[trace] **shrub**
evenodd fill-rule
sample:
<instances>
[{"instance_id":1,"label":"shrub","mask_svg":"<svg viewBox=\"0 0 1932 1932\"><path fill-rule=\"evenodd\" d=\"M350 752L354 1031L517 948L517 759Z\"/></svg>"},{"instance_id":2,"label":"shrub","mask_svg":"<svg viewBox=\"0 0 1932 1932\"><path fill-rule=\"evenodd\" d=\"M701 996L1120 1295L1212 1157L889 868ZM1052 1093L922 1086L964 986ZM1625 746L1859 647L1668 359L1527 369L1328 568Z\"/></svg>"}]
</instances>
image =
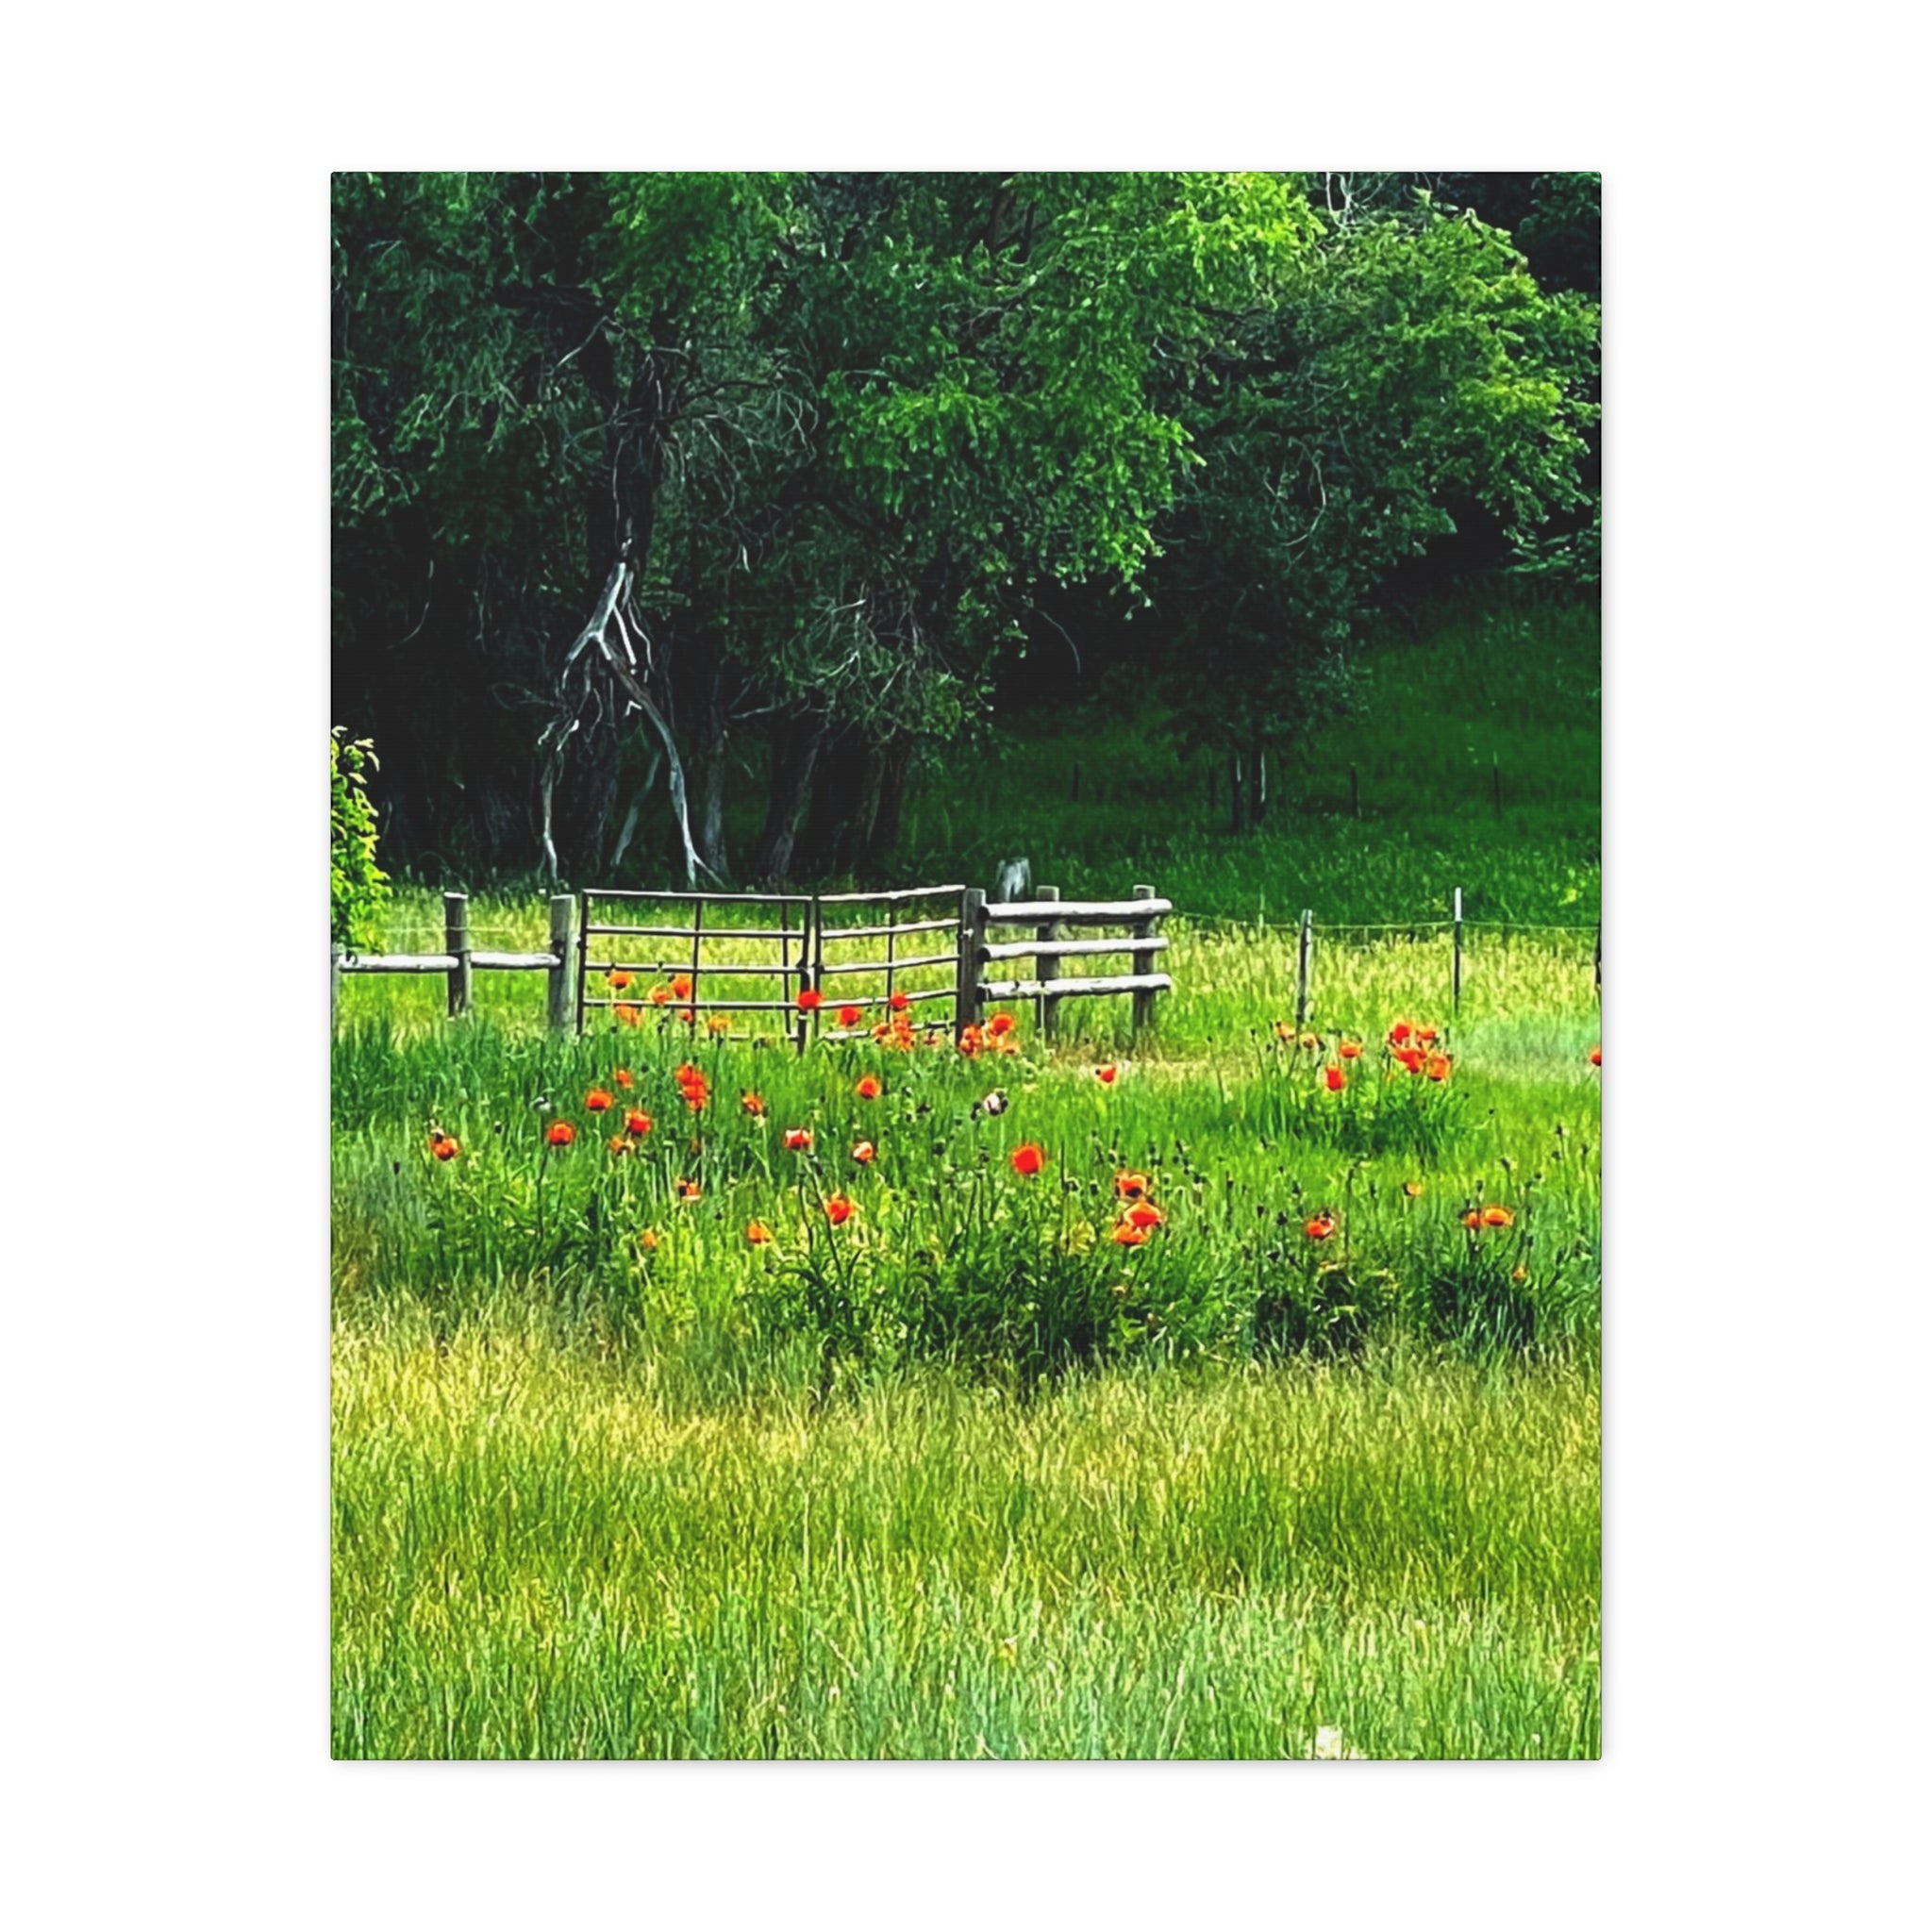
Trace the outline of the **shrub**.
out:
<instances>
[{"instance_id":1,"label":"shrub","mask_svg":"<svg viewBox=\"0 0 1932 1932\"><path fill-rule=\"evenodd\" d=\"M388 876L376 863L376 815L366 788L366 774L379 768L370 741L349 741L339 725L330 734L331 793L330 938L332 946L369 949L379 942L380 922L389 901Z\"/></svg>"}]
</instances>

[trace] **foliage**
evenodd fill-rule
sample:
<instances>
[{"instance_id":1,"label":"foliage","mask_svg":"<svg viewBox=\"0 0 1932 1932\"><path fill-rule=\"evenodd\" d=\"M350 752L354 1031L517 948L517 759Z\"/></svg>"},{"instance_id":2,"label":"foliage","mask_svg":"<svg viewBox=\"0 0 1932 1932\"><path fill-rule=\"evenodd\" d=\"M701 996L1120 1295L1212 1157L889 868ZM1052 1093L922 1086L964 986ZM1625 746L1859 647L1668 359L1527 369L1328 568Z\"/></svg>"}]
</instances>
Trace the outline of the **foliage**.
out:
<instances>
[{"instance_id":1,"label":"foliage","mask_svg":"<svg viewBox=\"0 0 1932 1932\"><path fill-rule=\"evenodd\" d=\"M375 808L366 788L367 774L377 768L374 746L367 741L349 740L341 727L334 727L330 736L330 937L332 946L369 949L379 943L380 924L389 901L388 876L376 863L377 823Z\"/></svg>"},{"instance_id":2,"label":"foliage","mask_svg":"<svg viewBox=\"0 0 1932 1932\"><path fill-rule=\"evenodd\" d=\"M357 724L403 756L390 776L392 847L432 863L461 850L498 869L527 869L551 818L566 870L655 867L668 812L652 789L674 763L691 769L697 851L718 872L734 869L727 826L746 782L766 782L745 874L806 871L880 866L896 840L915 746L951 744L986 715L994 672L1050 596L1080 588L1139 605L1140 647L1112 617L1088 653L1094 663L1128 659L1173 698L1188 742L1279 736L1347 689L1339 667L1390 567L1448 527L1462 496L1492 506L1528 559L1543 517L1571 501L1597 321L1584 296L1542 293L1496 230L1385 188L1342 201L1280 174L341 175L334 187L336 635L339 689ZM619 563L636 573L624 610L637 668L666 724L656 731L611 675L568 714L558 699L563 657Z\"/></svg>"}]
</instances>

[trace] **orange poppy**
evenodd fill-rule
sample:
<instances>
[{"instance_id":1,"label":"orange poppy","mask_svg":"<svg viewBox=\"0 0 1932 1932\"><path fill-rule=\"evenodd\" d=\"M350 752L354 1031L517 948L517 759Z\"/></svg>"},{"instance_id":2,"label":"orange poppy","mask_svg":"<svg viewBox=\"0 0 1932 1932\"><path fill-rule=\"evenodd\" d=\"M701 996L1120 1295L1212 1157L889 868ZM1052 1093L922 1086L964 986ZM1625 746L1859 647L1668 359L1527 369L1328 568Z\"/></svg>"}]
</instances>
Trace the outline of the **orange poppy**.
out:
<instances>
[{"instance_id":1,"label":"orange poppy","mask_svg":"<svg viewBox=\"0 0 1932 1932\"><path fill-rule=\"evenodd\" d=\"M619 1024L635 1026L641 1024L642 1017L641 1009L634 1005L621 1004L613 1008L613 1014Z\"/></svg>"},{"instance_id":2,"label":"orange poppy","mask_svg":"<svg viewBox=\"0 0 1932 1932\"><path fill-rule=\"evenodd\" d=\"M852 1149L852 1158L860 1165L870 1165L875 1158L875 1148L871 1141L860 1141Z\"/></svg>"},{"instance_id":3,"label":"orange poppy","mask_svg":"<svg viewBox=\"0 0 1932 1932\"><path fill-rule=\"evenodd\" d=\"M445 1162L457 1157L460 1151L459 1145L456 1140L437 1130L430 1135L430 1151L437 1160Z\"/></svg>"},{"instance_id":4,"label":"orange poppy","mask_svg":"<svg viewBox=\"0 0 1932 1932\"><path fill-rule=\"evenodd\" d=\"M1115 1244L1135 1246L1143 1244L1148 1238L1147 1229L1129 1221L1122 1221L1111 1229L1110 1239Z\"/></svg>"},{"instance_id":5,"label":"orange poppy","mask_svg":"<svg viewBox=\"0 0 1932 1932\"><path fill-rule=\"evenodd\" d=\"M625 1118L625 1131L634 1137L641 1138L650 1133L654 1124L652 1117L647 1113L639 1109L627 1109Z\"/></svg>"},{"instance_id":6,"label":"orange poppy","mask_svg":"<svg viewBox=\"0 0 1932 1932\"><path fill-rule=\"evenodd\" d=\"M1479 1229L1482 1224L1482 1215L1480 1209L1470 1209L1462 1218L1464 1225L1471 1229Z\"/></svg>"},{"instance_id":7,"label":"orange poppy","mask_svg":"<svg viewBox=\"0 0 1932 1932\"><path fill-rule=\"evenodd\" d=\"M835 1191L825 1201L825 1211L830 1224L835 1226L841 1225L850 1218L855 1209L855 1204L841 1192Z\"/></svg>"},{"instance_id":8,"label":"orange poppy","mask_svg":"<svg viewBox=\"0 0 1932 1932\"><path fill-rule=\"evenodd\" d=\"M649 994L649 999L653 1004L660 1006L667 1004L672 996L671 987L660 985L652 989Z\"/></svg>"},{"instance_id":9,"label":"orange poppy","mask_svg":"<svg viewBox=\"0 0 1932 1932\"><path fill-rule=\"evenodd\" d=\"M1149 1191L1151 1184L1147 1175L1137 1172L1124 1171L1117 1174L1115 1188L1117 1196L1123 1199L1135 1200L1144 1198Z\"/></svg>"},{"instance_id":10,"label":"orange poppy","mask_svg":"<svg viewBox=\"0 0 1932 1932\"><path fill-rule=\"evenodd\" d=\"M1346 1076L1342 1068L1338 1064L1331 1064L1324 1069L1324 1081L1329 1091L1338 1092L1343 1090L1346 1084Z\"/></svg>"},{"instance_id":11,"label":"orange poppy","mask_svg":"<svg viewBox=\"0 0 1932 1932\"><path fill-rule=\"evenodd\" d=\"M1312 1241L1324 1241L1337 1232L1338 1223L1333 1214L1324 1210L1305 1223L1305 1235Z\"/></svg>"},{"instance_id":12,"label":"orange poppy","mask_svg":"<svg viewBox=\"0 0 1932 1932\"><path fill-rule=\"evenodd\" d=\"M613 1103L613 1095L608 1091L601 1088L592 1088L586 1095L585 1104L588 1111L600 1112L609 1109Z\"/></svg>"},{"instance_id":13,"label":"orange poppy","mask_svg":"<svg viewBox=\"0 0 1932 1932\"><path fill-rule=\"evenodd\" d=\"M748 1115L755 1117L763 1117L767 1110L766 1104L760 1095L755 1091L746 1091L741 1094L741 1109Z\"/></svg>"},{"instance_id":14,"label":"orange poppy","mask_svg":"<svg viewBox=\"0 0 1932 1932\"><path fill-rule=\"evenodd\" d=\"M891 996L888 1004L894 1013L903 1013L909 1008L910 1001L908 995L902 991L894 991Z\"/></svg>"},{"instance_id":15,"label":"orange poppy","mask_svg":"<svg viewBox=\"0 0 1932 1932\"><path fill-rule=\"evenodd\" d=\"M608 1144L609 1152L615 1156L627 1155L632 1152L633 1142L624 1135L620 1134L609 1138Z\"/></svg>"},{"instance_id":16,"label":"orange poppy","mask_svg":"<svg viewBox=\"0 0 1932 1932\"><path fill-rule=\"evenodd\" d=\"M985 1038L979 1026L970 1023L961 1029L958 1043L958 1050L964 1057L973 1058L982 1051L985 1044Z\"/></svg>"},{"instance_id":17,"label":"orange poppy","mask_svg":"<svg viewBox=\"0 0 1932 1932\"><path fill-rule=\"evenodd\" d=\"M628 1090L634 1086L634 1077L628 1070L620 1068L615 1071L613 1077L615 1085L620 1088Z\"/></svg>"},{"instance_id":18,"label":"orange poppy","mask_svg":"<svg viewBox=\"0 0 1932 1932\"><path fill-rule=\"evenodd\" d=\"M1103 1084L1111 1085L1117 1080L1118 1069L1115 1065L1110 1064L1094 1069L1096 1076Z\"/></svg>"},{"instance_id":19,"label":"orange poppy","mask_svg":"<svg viewBox=\"0 0 1932 1932\"><path fill-rule=\"evenodd\" d=\"M1448 1078L1452 1066L1452 1061L1449 1056L1439 1054L1428 1057L1424 1070L1427 1078L1433 1082L1441 1083Z\"/></svg>"},{"instance_id":20,"label":"orange poppy","mask_svg":"<svg viewBox=\"0 0 1932 1932\"><path fill-rule=\"evenodd\" d=\"M676 1016L679 1020L687 1024L695 1024L697 1016L694 1008L687 1007L678 1009Z\"/></svg>"},{"instance_id":21,"label":"orange poppy","mask_svg":"<svg viewBox=\"0 0 1932 1932\"><path fill-rule=\"evenodd\" d=\"M728 1031L731 1022L727 1014L715 1013L708 1017L706 1024L708 1031L715 1035Z\"/></svg>"},{"instance_id":22,"label":"orange poppy","mask_svg":"<svg viewBox=\"0 0 1932 1932\"><path fill-rule=\"evenodd\" d=\"M1283 1021L1274 1023L1274 1031L1277 1039L1285 1043L1293 1044L1297 1039L1297 1029Z\"/></svg>"},{"instance_id":23,"label":"orange poppy","mask_svg":"<svg viewBox=\"0 0 1932 1932\"><path fill-rule=\"evenodd\" d=\"M988 1024L988 1029L992 1037L998 1038L1012 1032L1017 1024L1015 1016L1009 1012L1002 1010L993 1014Z\"/></svg>"},{"instance_id":24,"label":"orange poppy","mask_svg":"<svg viewBox=\"0 0 1932 1932\"><path fill-rule=\"evenodd\" d=\"M1403 1047L1396 1050L1393 1058L1411 1074L1419 1074L1423 1071L1425 1056L1420 1047Z\"/></svg>"},{"instance_id":25,"label":"orange poppy","mask_svg":"<svg viewBox=\"0 0 1932 1932\"><path fill-rule=\"evenodd\" d=\"M1344 1040L1339 1043L1338 1051L1342 1058L1351 1060L1358 1057L1362 1049L1359 1041L1352 1040Z\"/></svg>"},{"instance_id":26,"label":"orange poppy","mask_svg":"<svg viewBox=\"0 0 1932 1932\"><path fill-rule=\"evenodd\" d=\"M1165 1216L1161 1209L1149 1201L1141 1200L1128 1208L1125 1218L1136 1228L1148 1229L1163 1224Z\"/></svg>"},{"instance_id":27,"label":"orange poppy","mask_svg":"<svg viewBox=\"0 0 1932 1932\"><path fill-rule=\"evenodd\" d=\"M674 1191L679 1200L689 1202L701 1198L702 1191L700 1184L691 1179L681 1178L674 1184Z\"/></svg>"},{"instance_id":28,"label":"orange poppy","mask_svg":"<svg viewBox=\"0 0 1932 1932\"><path fill-rule=\"evenodd\" d=\"M1601 1044L1593 1045L1590 1051L1589 1059L1591 1064L1600 1067L1602 1062L1602 1055Z\"/></svg>"},{"instance_id":29,"label":"orange poppy","mask_svg":"<svg viewBox=\"0 0 1932 1932\"><path fill-rule=\"evenodd\" d=\"M641 1243L646 1250L655 1251L659 1247L659 1238L654 1229L645 1228L640 1238Z\"/></svg>"},{"instance_id":30,"label":"orange poppy","mask_svg":"<svg viewBox=\"0 0 1932 1932\"><path fill-rule=\"evenodd\" d=\"M745 1231L745 1238L749 1243L756 1246L769 1243L773 1239L771 1231L760 1222L755 1219L748 1223Z\"/></svg>"},{"instance_id":31,"label":"orange poppy","mask_svg":"<svg viewBox=\"0 0 1932 1932\"><path fill-rule=\"evenodd\" d=\"M841 1029L855 1029L860 1024L862 1017L860 1009L854 1005L841 1005L837 1011L837 1023Z\"/></svg>"},{"instance_id":32,"label":"orange poppy","mask_svg":"<svg viewBox=\"0 0 1932 1932\"><path fill-rule=\"evenodd\" d=\"M855 1090L856 1095L862 1099L871 1100L878 1098L882 1091L881 1082L874 1074L865 1074L857 1084Z\"/></svg>"},{"instance_id":33,"label":"orange poppy","mask_svg":"<svg viewBox=\"0 0 1932 1932\"><path fill-rule=\"evenodd\" d=\"M1388 1038L1391 1044L1399 1047L1410 1039L1413 1029L1407 1021L1398 1021L1389 1030Z\"/></svg>"},{"instance_id":34,"label":"orange poppy","mask_svg":"<svg viewBox=\"0 0 1932 1932\"><path fill-rule=\"evenodd\" d=\"M1414 1039L1418 1044L1426 1046L1435 1042L1439 1037L1437 1029L1430 1027L1416 1028Z\"/></svg>"},{"instance_id":35,"label":"orange poppy","mask_svg":"<svg viewBox=\"0 0 1932 1932\"><path fill-rule=\"evenodd\" d=\"M797 995L797 1007L803 1012L809 1013L817 1010L823 1004L823 994L816 988L805 987Z\"/></svg>"},{"instance_id":36,"label":"orange poppy","mask_svg":"<svg viewBox=\"0 0 1932 1932\"><path fill-rule=\"evenodd\" d=\"M813 1135L811 1130L804 1128L786 1129L783 1136L783 1145L786 1151L799 1152L810 1149L813 1143Z\"/></svg>"},{"instance_id":37,"label":"orange poppy","mask_svg":"<svg viewBox=\"0 0 1932 1932\"><path fill-rule=\"evenodd\" d=\"M1310 1051L1319 1051L1322 1045L1322 1041L1318 1036L1312 1033L1304 1033L1300 1036L1299 1044L1301 1048Z\"/></svg>"},{"instance_id":38,"label":"orange poppy","mask_svg":"<svg viewBox=\"0 0 1932 1932\"><path fill-rule=\"evenodd\" d=\"M670 982L670 995L681 1001L689 1000L691 996L692 989L692 981L689 975L679 974Z\"/></svg>"},{"instance_id":39,"label":"orange poppy","mask_svg":"<svg viewBox=\"0 0 1932 1932\"><path fill-rule=\"evenodd\" d=\"M551 1123L546 1132L546 1144L555 1147L566 1147L573 1143L575 1138L575 1130L573 1124L566 1121L558 1120Z\"/></svg>"},{"instance_id":40,"label":"orange poppy","mask_svg":"<svg viewBox=\"0 0 1932 1932\"><path fill-rule=\"evenodd\" d=\"M1506 1228L1513 1224L1514 1217L1512 1210L1501 1205L1489 1205L1482 1209L1481 1218L1483 1224L1487 1226Z\"/></svg>"},{"instance_id":41,"label":"orange poppy","mask_svg":"<svg viewBox=\"0 0 1932 1932\"><path fill-rule=\"evenodd\" d=\"M1404 1192L1407 1197L1412 1199L1420 1197L1424 1191L1423 1184L1419 1181L1408 1181L1404 1184Z\"/></svg>"},{"instance_id":42,"label":"orange poppy","mask_svg":"<svg viewBox=\"0 0 1932 1932\"><path fill-rule=\"evenodd\" d=\"M633 976L628 971L613 970L607 974L607 982L614 991L625 991L632 983Z\"/></svg>"},{"instance_id":43,"label":"orange poppy","mask_svg":"<svg viewBox=\"0 0 1932 1932\"><path fill-rule=\"evenodd\" d=\"M1023 1176L1037 1175L1041 1170L1045 1158L1042 1149L1036 1143L1028 1141L1014 1150L1010 1158L1011 1165L1015 1173Z\"/></svg>"}]
</instances>

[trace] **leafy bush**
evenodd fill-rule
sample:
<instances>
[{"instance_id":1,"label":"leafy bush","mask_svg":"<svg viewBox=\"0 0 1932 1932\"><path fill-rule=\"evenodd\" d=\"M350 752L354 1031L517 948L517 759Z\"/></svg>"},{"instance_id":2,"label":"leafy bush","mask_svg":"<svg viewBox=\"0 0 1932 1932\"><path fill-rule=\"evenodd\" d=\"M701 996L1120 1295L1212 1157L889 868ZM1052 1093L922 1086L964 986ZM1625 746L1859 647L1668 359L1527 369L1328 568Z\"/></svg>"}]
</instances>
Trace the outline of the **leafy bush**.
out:
<instances>
[{"instance_id":1,"label":"leafy bush","mask_svg":"<svg viewBox=\"0 0 1932 1932\"><path fill-rule=\"evenodd\" d=\"M366 774L379 768L370 741L348 741L339 725L330 734L331 795L330 936L332 946L369 949L378 943L381 919L390 899L388 876L376 863L376 816L366 788Z\"/></svg>"}]
</instances>

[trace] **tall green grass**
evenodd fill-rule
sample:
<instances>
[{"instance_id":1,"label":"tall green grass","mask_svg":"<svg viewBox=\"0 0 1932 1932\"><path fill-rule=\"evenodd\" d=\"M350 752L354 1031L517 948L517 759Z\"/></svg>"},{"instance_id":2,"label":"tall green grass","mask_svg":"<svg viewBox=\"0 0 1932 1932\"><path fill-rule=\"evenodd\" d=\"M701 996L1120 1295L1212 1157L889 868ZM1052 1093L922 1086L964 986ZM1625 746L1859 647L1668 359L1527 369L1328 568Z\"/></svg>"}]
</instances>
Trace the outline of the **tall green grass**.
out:
<instances>
[{"instance_id":1,"label":"tall green grass","mask_svg":"<svg viewBox=\"0 0 1932 1932\"><path fill-rule=\"evenodd\" d=\"M1581 1359L1502 1376L1431 1358L1201 1378L1160 1373L1077 1380L1031 1400L931 1374L821 1405L807 1382L724 1390L693 1381L688 1367L491 1324L444 1340L407 1320L339 1327L335 1354L335 1745L341 1756L813 1757L1578 1757L1599 1750L1595 1377Z\"/></svg>"}]
</instances>

